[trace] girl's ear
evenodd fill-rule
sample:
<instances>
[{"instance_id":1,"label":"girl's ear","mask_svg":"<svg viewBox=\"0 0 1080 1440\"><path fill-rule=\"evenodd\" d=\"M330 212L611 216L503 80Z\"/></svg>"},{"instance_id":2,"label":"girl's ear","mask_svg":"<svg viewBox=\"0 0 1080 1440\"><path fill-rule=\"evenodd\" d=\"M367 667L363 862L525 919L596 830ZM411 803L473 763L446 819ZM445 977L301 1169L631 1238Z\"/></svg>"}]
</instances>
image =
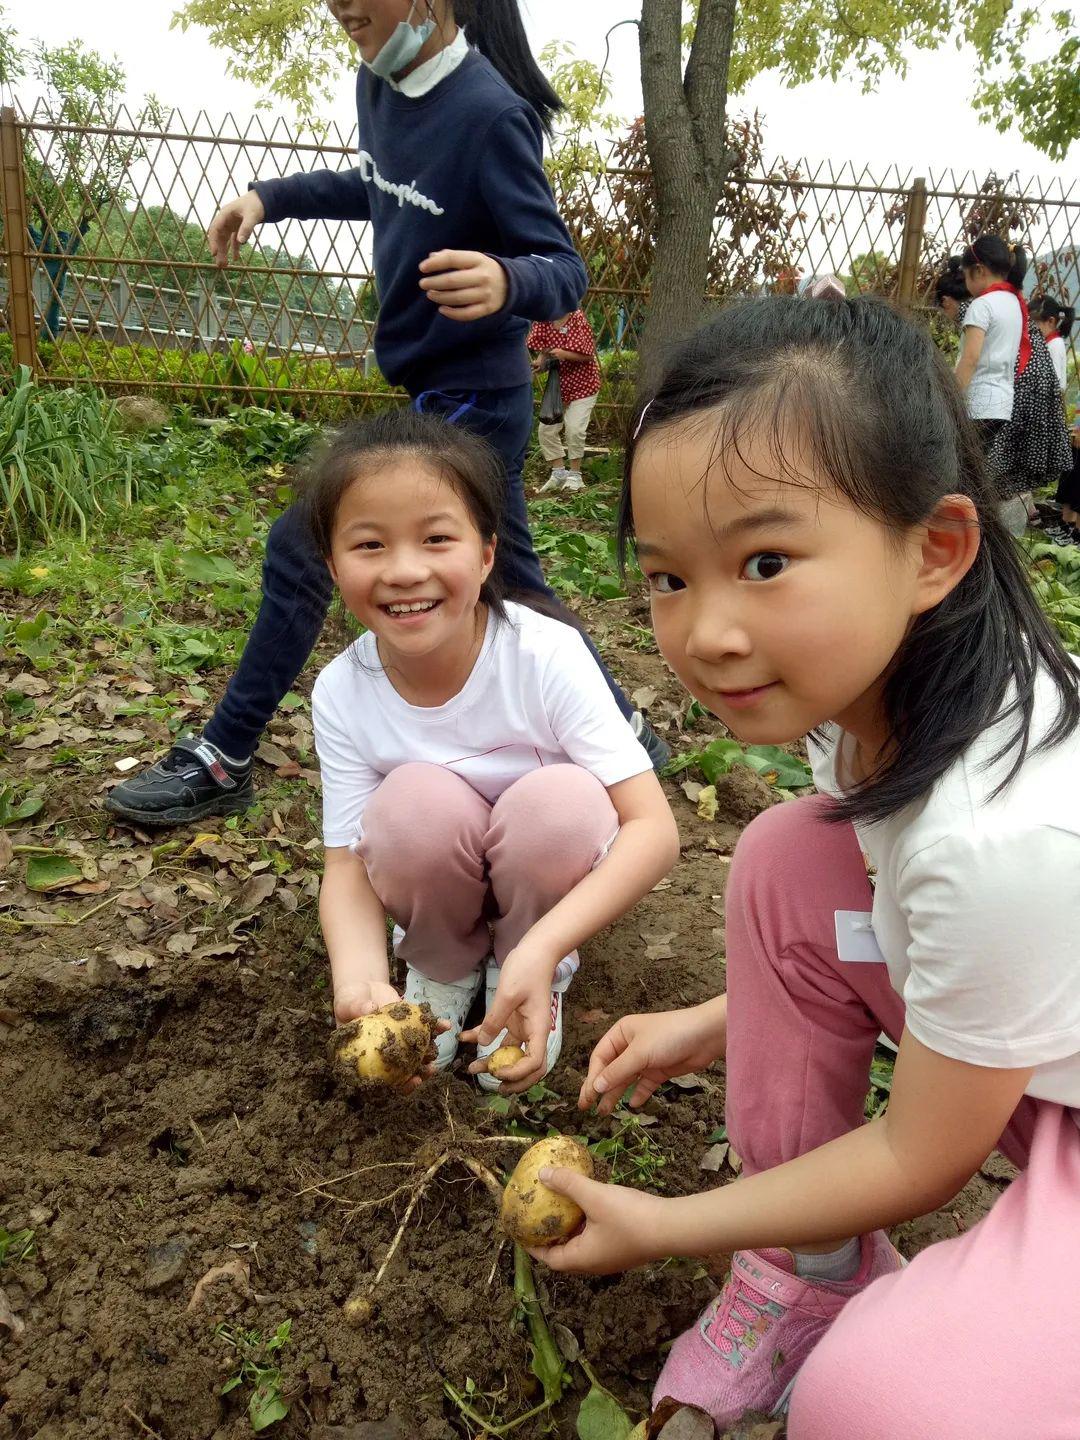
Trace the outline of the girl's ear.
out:
<instances>
[{"instance_id":1,"label":"girl's ear","mask_svg":"<svg viewBox=\"0 0 1080 1440\"><path fill-rule=\"evenodd\" d=\"M333 580L336 586L338 583L338 572L334 561L332 555L325 556L325 562Z\"/></svg>"},{"instance_id":2,"label":"girl's ear","mask_svg":"<svg viewBox=\"0 0 1080 1440\"><path fill-rule=\"evenodd\" d=\"M497 544L497 536L493 534L484 544L482 550L482 568L481 583L486 582L494 567Z\"/></svg>"},{"instance_id":3,"label":"girl's ear","mask_svg":"<svg viewBox=\"0 0 1080 1440\"><path fill-rule=\"evenodd\" d=\"M975 504L969 497L957 494L943 496L921 529L920 562L916 578L914 615L924 613L938 604L960 583L975 561L982 540Z\"/></svg>"}]
</instances>

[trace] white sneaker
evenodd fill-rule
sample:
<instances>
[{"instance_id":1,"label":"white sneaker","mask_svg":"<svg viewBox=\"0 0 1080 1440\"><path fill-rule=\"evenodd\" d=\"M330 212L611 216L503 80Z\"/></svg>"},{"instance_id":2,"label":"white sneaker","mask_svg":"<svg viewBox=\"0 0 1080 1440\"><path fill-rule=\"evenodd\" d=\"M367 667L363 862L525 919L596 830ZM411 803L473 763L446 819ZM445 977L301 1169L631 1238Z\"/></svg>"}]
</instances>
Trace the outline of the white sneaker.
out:
<instances>
[{"instance_id":1,"label":"white sneaker","mask_svg":"<svg viewBox=\"0 0 1080 1440\"><path fill-rule=\"evenodd\" d=\"M452 1064L459 1046L461 1030L472 1003L480 988L482 974L479 969L459 982L437 982L407 965L404 999L416 1006L427 1002L436 1018L450 1021L450 1029L436 1036L435 1043L437 1055L434 1067L438 1070L444 1070Z\"/></svg>"},{"instance_id":2,"label":"white sneaker","mask_svg":"<svg viewBox=\"0 0 1080 1440\"><path fill-rule=\"evenodd\" d=\"M578 969L579 961L576 952L560 962L556 970L551 993L551 1026L546 1043L545 1070L535 1083L539 1083L553 1068L561 1053L563 1034L563 997ZM492 957L486 962L485 997L485 1012L490 1011L499 982L500 970ZM477 1047L477 1058L484 1061L503 1044L507 1033L505 1029L488 1044ZM488 1072L479 1072L475 1077L481 1089L497 1093L501 1087L499 1080Z\"/></svg>"},{"instance_id":3,"label":"white sneaker","mask_svg":"<svg viewBox=\"0 0 1080 1440\"><path fill-rule=\"evenodd\" d=\"M585 489L585 482L579 473L572 470L565 470L562 488L565 491L576 492Z\"/></svg>"},{"instance_id":4,"label":"white sneaker","mask_svg":"<svg viewBox=\"0 0 1080 1440\"><path fill-rule=\"evenodd\" d=\"M539 487L538 493L542 494L563 488L567 476L569 472L561 467L553 467L547 481Z\"/></svg>"}]
</instances>

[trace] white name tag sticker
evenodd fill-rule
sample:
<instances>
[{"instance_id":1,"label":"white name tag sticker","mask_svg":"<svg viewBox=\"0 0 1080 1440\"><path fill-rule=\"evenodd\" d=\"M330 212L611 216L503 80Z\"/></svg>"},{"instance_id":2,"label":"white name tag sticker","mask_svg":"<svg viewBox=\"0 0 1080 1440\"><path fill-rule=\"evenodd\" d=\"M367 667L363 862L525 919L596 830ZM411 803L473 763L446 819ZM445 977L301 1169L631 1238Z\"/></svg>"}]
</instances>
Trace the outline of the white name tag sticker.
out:
<instances>
[{"instance_id":1,"label":"white name tag sticker","mask_svg":"<svg viewBox=\"0 0 1080 1440\"><path fill-rule=\"evenodd\" d=\"M863 912L838 910L834 913L838 958L845 963L871 963L886 964L885 959L877 943L872 926L872 912Z\"/></svg>"}]
</instances>

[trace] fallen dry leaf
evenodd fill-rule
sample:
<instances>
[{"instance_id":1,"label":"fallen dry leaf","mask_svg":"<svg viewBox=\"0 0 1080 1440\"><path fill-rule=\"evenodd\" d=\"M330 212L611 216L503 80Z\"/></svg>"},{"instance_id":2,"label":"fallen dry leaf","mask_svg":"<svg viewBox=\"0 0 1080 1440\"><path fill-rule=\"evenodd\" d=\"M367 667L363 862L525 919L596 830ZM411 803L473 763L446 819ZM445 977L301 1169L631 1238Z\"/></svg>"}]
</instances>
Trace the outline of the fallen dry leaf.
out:
<instances>
[{"instance_id":1,"label":"fallen dry leaf","mask_svg":"<svg viewBox=\"0 0 1080 1440\"><path fill-rule=\"evenodd\" d=\"M93 895L105 893L111 888L111 882L105 878L98 880L85 880L81 883L70 887L72 893L80 895Z\"/></svg>"},{"instance_id":2,"label":"fallen dry leaf","mask_svg":"<svg viewBox=\"0 0 1080 1440\"><path fill-rule=\"evenodd\" d=\"M52 693L52 687L42 677L26 672L19 672L10 683L10 688L24 695L35 697L40 697Z\"/></svg>"},{"instance_id":3,"label":"fallen dry leaf","mask_svg":"<svg viewBox=\"0 0 1080 1440\"><path fill-rule=\"evenodd\" d=\"M139 765L139 761L137 757L129 756L114 762L114 768L122 774L127 773Z\"/></svg>"},{"instance_id":4,"label":"fallen dry leaf","mask_svg":"<svg viewBox=\"0 0 1080 1440\"><path fill-rule=\"evenodd\" d=\"M275 772L278 777L292 779L299 778L301 774L301 768L298 762L291 760L277 767Z\"/></svg>"},{"instance_id":5,"label":"fallen dry leaf","mask_svg":"<svg viewBox=\"0 0 1080 1440\"><path fill-rule=\"evenodd\" d=\"M697 798L697 813L700 819L711 822L715 820L718 812L718 804L716 787L711 785L703 787Z\"/></svg>"},{"instance_id":6,"label":"fallen dry leaf","mask_svg":"<svg viewBox=\"0 0 1080 1440\"><path fill-rule=\"evenodd\" d=\"M158 956L147 949L131 947L121 947L109 952L107 958L119 968L137 971L150 969L158 963Z\"/></svg>"},{"instance_id":7,"label":"fallen dry leaf","mask_svg":"<svg viewBox=\"0 0 1080 1440\"><path fill-rule=\"evenodd\" d=\"M61 735L60 726L53 720L47 720L41 728L24 737L15 748L30 750L36 750L52 746L59 742Z\"/></svg>"},{"instance_id":8,"label":"fallen dry leaf","mask_svg":"<svg viewBox=\"0 0 1080 1440\"><path fill-rule=\"evenodd\" d=\"M196 899L208 904L214 903L219 899L219 895L215 888L208 883L193 876L186 875L183 880L183 884Z\"/></svg>"},{"instance_id":9,"label":"fallen dry leaf","mask_svg":"<svg viewBox=\"0 0 1080 1440\"><path fill-rule=\"evenodd\" d=\"M645 943L646 949L646 958L650 960L663 960L675 958L675 952L670 943L677 937L677 932L640 932L641 938Z\"/></svg>"},{"instance_id":10,"label":"fallen dry leaf","mask_svg":"<svg viewBox=\"0 0 1080 1440\"><path fill-rule=\"evenodd\" d=\"M659 696L659 692L652 685L645 685L634 691L631 696L631 700L635 707L641 710L647 710L654 705Z\"/></svg>"},{"instance_id":11,"label":"fallen dry leaf","mask_svg":"<svg viewBox=\"0 0 1080 1440\"><path fill-rule=\"evenodd\" d=\"M263 740L256 749L255 753L256 757L274 768L289 764L292 758L278 746L269 741Z\"/></svg>"},{"instance_id":12,"label":"fallen dry leaf","mask_svg":"<svg viewBox=\"0 0 1080 1440\"><path fill-rule=\"evenodd\" d=\"M251 1295L249 1262L241 1258L236 1258L221 1265L213 1267L206 1272L196 1284L190 1300L186 1308L186 1313L191 1313L199 1308L208 1289L222 1280L226 1280L238 1290L242 1297L246 1298Z\"/></svg>"},{"instance_id":13,"label":"fallen dry leaf","mask_svg":"<svg viewBox=\"0 0 1080 1440\"><path fill-rule=\"evenodd\" d=\"M697 804L700 795L705 787L702 783L696 781L688 780L682 783L681 788L688 799L692 804Z\"/></svg>"},{"instance_id":14,"label":"fallen dry leaf","mask_svg":"<svg viewBox=\"0 0 1080 1440\"><path fill-rule=\"evenodd\" d=\"M232 956L242 949L242 943L234 941L214 941L200 947L193 952L193 959L224 957Z\"/></svg>"},{"instance_id":15,"label":"fallen dry leaf","mask_svg":"<svg viewBox=\"0 0 1080 1440\"><path fill-rule=\"evenodd\" d=\"M166 943L166 949L170 954L179 955L189 955L195 947L197 940L197 935L192 932L185 932L181 931L171 935Z\"/></svg>"},{"instance_id":16,"label":"fallen dry leaf","mask_svg":"<svg viewBox=\"0 0 1080 1440\"><path fill-rule=\"evenodd\" d=\"M7 833L0 829L0 870L4 869L10 864L13 857L13 849L11 840Z\"/></svg>"},{"instance_id":17,"label":"fallen dry leaf","mask_svg":"<svg viewBox=\"0 0 1080 1440\"><path fill-rule=\"evenodd\" d=\"M699 1168L704 1171L717 1173L727 1158L730 1147L729 1142L721 1141L708 1148L703 1155L699 1163Z\"/></svg>"},{"instance_id":18,"label":"fallen dry leaf","mask_svg":"<svg viewBox=\"0 0 1080 1440\"><path fill-rule=\"evenodd\" d=\"M241 910L246 914L254 910L273 894L278 884L278 877L274 874L257 874L245 882L239 893L237 903Z\"/></svg>"}]
</instances>

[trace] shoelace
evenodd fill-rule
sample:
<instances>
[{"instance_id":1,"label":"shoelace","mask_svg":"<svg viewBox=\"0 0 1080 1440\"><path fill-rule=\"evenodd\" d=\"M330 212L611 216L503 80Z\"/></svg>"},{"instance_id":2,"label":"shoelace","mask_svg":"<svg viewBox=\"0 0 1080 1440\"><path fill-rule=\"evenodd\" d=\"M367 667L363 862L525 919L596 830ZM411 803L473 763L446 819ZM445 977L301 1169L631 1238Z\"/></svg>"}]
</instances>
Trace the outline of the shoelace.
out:
<instances>
[{"instance_id":1,"label":"shoelace","mask_svg":"<svg viewBox=\"0 0 1080 1440\"><path fill-rule=\"evenodd\" d=\"M775 1318L777 1306L743 1280L735 1281L731 1279L728 1284L729 1295L722 1309L718 1312L713 1330L714 1341L724 1355L730 1355L738 1349L740 1343L751 1330L769 1328L761 1323L766 1317ZM742 1328L736 1332L733 1322L738 1322Z\"/></svg>"}]
</instances>

